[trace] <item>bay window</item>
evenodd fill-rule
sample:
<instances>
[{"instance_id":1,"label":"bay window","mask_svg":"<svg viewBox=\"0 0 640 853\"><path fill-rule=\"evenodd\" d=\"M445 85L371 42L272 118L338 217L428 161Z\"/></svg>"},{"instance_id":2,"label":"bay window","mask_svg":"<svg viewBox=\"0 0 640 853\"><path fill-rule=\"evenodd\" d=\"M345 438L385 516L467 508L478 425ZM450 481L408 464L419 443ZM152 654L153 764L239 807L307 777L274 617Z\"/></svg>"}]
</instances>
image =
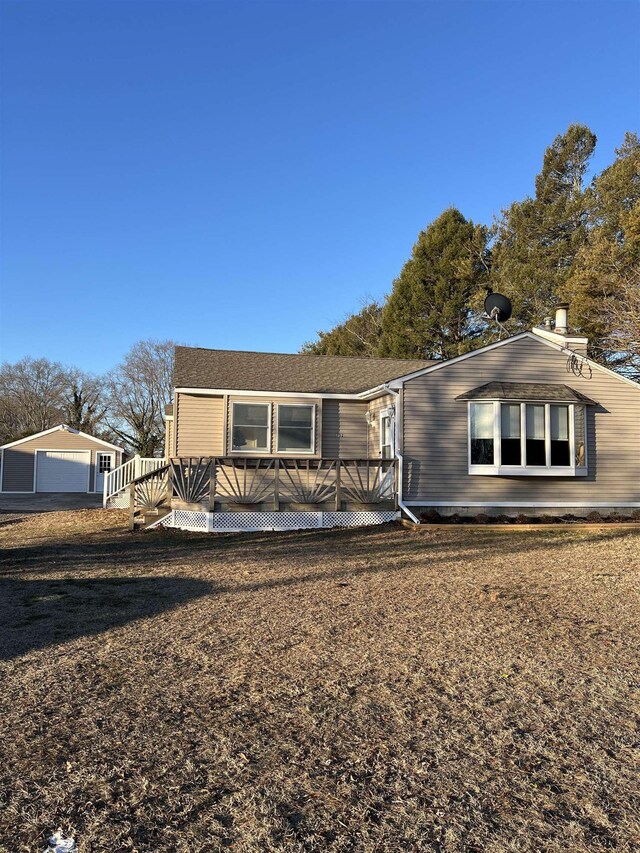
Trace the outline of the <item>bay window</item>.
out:
<instances>
[{"instance_id":1,"label":"bay window","mask_svg":"<svg viewBox=\"0 0 640 853\"><path fill-rule=\"evenodd\" d=\"M527 476L585 476L587 472L586 445L586 409L584 405L572 403L484 402L469 402L469 445L468 454L469 474Z\"/></svg>"},{"instance_id":2,"label":"bay window","mask_svg":"<svg viewBox=\"0 0 640 853\"><path fill-rule=\"evenodd\" d=\"M472 465L494 465L494 408L493 403L477 403L471 405L470 418L471 437L470 442L470 459Z\"/></svg>"},{"instance_id":3,"label":"bay window","mask_svg":"<svg viewBox=\"0 0 640 853\"><path fill-rule=\"evenodd\" d=\"M526 420L526 466L546 466L545 416L545 405L533 404L525 404Z\"/></svg>"},{"instance_id":4,"label":"bay window","mask_svg":"<svg viewBox=\"0 0 640 853\"><path fill-rule=\"evenodd\" d=\"M521 410L519 404L501 404L501 456L502 464L509 465L522 465L521 433Z\"/></svg>"}]
</instances>

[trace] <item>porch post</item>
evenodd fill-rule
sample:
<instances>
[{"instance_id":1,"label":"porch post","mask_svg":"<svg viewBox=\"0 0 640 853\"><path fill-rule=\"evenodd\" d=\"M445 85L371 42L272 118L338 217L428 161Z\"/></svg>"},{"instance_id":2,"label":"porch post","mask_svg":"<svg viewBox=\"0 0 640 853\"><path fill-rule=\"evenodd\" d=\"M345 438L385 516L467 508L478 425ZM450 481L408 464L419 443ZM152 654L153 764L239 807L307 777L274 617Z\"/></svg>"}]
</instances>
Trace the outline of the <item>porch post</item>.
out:
<instances>
[{"instance_id":1,"label":"porch post","mask_svg":"<svg viewBox=\"0 0 640 853\"><path fill-rule=\"evenodd\" d=\"M336 466L335 489L336 489L335 500L335 509L338 513L341 509L341 469L342 461L337 459Z\"/></svg>"},{"instance_id":2,"label":"porch post","mask_svg":"<svg viewBox=\"0 0 640 853\"><path fill-rule=\"evenodd\" d=\"M131 482L128 487L129 499L129 529L134 531L135 527L135 509L136 491L135 482Z\"/></svg>"},{"instance_id":3,"label":"porch post","mask_svg":"<svg viewBox=\"0 0 640 853\"><path fill-rule=\"evenodd\" d=\"M280 460L276 458L274 466L274 511L279 511L279 503L280 505L279 496L279 482Z\"/></svg>"},{"instance_id":4,"label":"porch post","mask_svg":"<svg viewBox=\"0 0 640 853\"><path fill-rule=\"evenodd\" d=\"M213 512L215 508L216 473L216 459L212 457L209 478L209 497L208 508L209 512Z\"/></svg>"},{"instance_id":5,"label":"porch post","mask_svg":"<svg viewBox=\"0 0 640 853\"><path fill-rule=\"evenodd\" d=\"M167 470L167 482L165 500L171 508L173 493L173 468L170 459L168 461L169 466Z\"/></svg>"}]
</instances>

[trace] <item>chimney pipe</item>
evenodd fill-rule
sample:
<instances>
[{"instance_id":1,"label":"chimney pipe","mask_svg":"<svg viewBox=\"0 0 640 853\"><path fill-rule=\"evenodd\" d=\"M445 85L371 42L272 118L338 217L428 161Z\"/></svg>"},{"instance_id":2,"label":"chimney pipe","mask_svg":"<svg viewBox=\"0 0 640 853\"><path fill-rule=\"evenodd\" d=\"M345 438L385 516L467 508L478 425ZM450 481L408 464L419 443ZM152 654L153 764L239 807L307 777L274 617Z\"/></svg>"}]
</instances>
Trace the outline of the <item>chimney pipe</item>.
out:
<instances>
[{"instance_id":1,"label":"chimney pipe","mask_svg":"<svg viewBox=\"0 0 640 853\"><path fill-rule=\"evenodd\" d=\"M568 311L569 305L566 303L561 303L555 306L555 331L557 334L568 335Z\"/></svg>"},{"instance_id":2,"label":"chimney pipe","mask_svg":"<svg viewBox=\"0 0 640 853\"><path fill-rule=\"evenodd\" d=\"M544 328L549 331L553 331L553 322L552 317L548 316L544 318Z\"/></svg>"}]
</instances>

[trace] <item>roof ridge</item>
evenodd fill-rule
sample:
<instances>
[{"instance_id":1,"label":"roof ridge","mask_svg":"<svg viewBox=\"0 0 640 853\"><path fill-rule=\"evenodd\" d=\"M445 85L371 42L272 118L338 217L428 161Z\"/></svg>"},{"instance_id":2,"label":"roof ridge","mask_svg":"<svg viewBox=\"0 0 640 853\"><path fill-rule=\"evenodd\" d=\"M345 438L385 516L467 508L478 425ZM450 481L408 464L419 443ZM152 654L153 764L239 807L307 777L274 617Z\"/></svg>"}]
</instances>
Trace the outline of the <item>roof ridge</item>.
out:
<instances>
[{"instance_id":1,"label":"roof ridge","mask_svg":"<svg viewBox=\"0 0 640 853\"><path fill-rule=\"evenodd\" d=\"M408 358L376 356L356 356L334 355L310 353L290 353L266 351L228 349L204 347L198 347L186 345L176 345L176 349L198 350L206 352L239 354L254 355L271 355L293 357L326 358L352 360L394 362L418 362L431 364L436 360L423 358Z\"/></svg>"}]
</instances>

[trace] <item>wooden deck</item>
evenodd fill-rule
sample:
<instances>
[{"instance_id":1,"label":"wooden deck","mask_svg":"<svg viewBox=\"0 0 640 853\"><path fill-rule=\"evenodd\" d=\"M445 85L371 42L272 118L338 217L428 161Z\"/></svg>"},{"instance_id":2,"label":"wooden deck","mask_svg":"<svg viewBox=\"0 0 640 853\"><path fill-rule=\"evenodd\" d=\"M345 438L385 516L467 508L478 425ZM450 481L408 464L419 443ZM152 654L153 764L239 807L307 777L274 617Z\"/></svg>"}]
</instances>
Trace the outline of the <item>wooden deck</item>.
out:
<instances>
[{"instance_id":1,"label":"wooden deck","mask_svg":"<svg viewBox=\"0 0 640 853\"><path fill-rule=\"evenodd\" d=\"M275 512L397 510L397 467L394 459L330 459L253 456L249 457L172 457L165 465L134 480L129 486L130 526L135 527L172 510L189 510L210 512Z\"/></svg>"}]
</instances>

